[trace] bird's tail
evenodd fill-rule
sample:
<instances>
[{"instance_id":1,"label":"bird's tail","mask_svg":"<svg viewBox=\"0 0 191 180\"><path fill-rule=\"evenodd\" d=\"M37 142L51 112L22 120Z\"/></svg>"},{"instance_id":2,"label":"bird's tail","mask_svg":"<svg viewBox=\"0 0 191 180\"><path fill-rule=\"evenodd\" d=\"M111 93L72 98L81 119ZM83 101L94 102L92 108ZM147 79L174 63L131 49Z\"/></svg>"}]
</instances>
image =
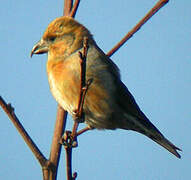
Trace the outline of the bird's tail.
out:
<instances>
[{"instance_id":1,"label":"bird's tail","mask_svg":"<svg viewBox=\"0 0 191 180\"><path fill-rule=\"evenodd\" d=\"M159 138L157 137L149 137L154 141L158 143L158 144L162 146L177 157L180 158L181 158L180 154L176 151L178 150L181 151L181 149L177 147L168 140L163 136Z\"/></svg>"},{"instance_id":2,"label":"bird's tail","mask_svg":"<svg viewBox=\"0 0 191 180\"><path fill-rule=\"evenodd\" d=\"M181 149L177 147L163 136L163 134L148 120L145 116L144 119L139 119L132 116L130 116L126 114L126 118L128 118L128 122L126 119L125 121L123 125L122 124L122 129L127 129L136 131L145 135L157 143L162 146L177 157L177 158L181 158L180 154L176 151L178 150L181 151ZM128 128L125 128L126 127Z\"/></svg>"}]
</instances>

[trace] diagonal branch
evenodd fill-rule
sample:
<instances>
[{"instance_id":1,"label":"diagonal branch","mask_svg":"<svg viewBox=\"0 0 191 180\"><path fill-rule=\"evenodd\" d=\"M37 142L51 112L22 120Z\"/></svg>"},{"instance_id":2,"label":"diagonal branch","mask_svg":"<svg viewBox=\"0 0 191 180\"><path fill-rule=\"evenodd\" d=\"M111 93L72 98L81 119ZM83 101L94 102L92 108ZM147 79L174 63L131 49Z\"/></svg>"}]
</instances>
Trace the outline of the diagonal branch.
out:
<instances>
[{"instance_id":1,"label":"diagonal branch","mask_svg":"<svg viewBox=\"0 0 191 180\"><path fill-rule=\"evenodd\" d=\"M14 108L10 105L12 104L7 104L1 96L0 97L0 105L4 111L8 116L9 118L12 122L20 134L23 138L26 143L35 156L36 158L39 162L42 167L46 166L47 162L47 160L40 150L38 148L34 142L28 134L20 122L16 115L14 111Z\"/></svg>"},{"instance_id":2,"label":"diagonal branch","mask_svg":"<svg viewBox=\"0 0 191 180\"><path fill-rule=\"evenodd\" d=\"M109 57L111 56L128 40L143 26L154 14L166 4L167 4L169 0L159 0L151 10L146 14L132 30L127 33L125 37L110 50L107 54Z\"/></svg>"},{"instance_id":3,"label":"diagonal branch","mask_svg":"<svg viewBox=\"0 0 191 180\"><path fill-rule=\"evenodd\" d=\"M69 15L69 16L74 17L75 17L77 11L80 1L81 0L75 0L75 2L71 11Z\"/></svg>"}]
</instances>

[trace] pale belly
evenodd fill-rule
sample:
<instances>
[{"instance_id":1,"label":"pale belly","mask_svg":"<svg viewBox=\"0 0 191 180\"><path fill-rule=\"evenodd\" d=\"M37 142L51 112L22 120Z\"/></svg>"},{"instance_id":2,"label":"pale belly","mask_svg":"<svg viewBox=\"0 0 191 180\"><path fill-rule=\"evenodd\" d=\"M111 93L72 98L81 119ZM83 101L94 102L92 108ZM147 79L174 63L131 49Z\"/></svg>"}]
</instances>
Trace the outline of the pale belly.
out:
<instances>
[{"instance_id":1,"label":"pale belly","mask_svg":"<svg viewBox=\"0 0 191 180\"><path fill-rule=\"evenodd\" d=\"M53 96L62 108L67 111L72 115L75 110L76 110L76 106L74 102L74 100L73 98L73 102L71 102L69 96L68 98L67 93L71 93L69 92L67 92L67 89L65 93L62 92L64 91L60 89L63 87L59 87L55 81L55 78L54 78L52 73L49 73L48 76L49 83L51 92Z\"/></svg>"}]
</instances>

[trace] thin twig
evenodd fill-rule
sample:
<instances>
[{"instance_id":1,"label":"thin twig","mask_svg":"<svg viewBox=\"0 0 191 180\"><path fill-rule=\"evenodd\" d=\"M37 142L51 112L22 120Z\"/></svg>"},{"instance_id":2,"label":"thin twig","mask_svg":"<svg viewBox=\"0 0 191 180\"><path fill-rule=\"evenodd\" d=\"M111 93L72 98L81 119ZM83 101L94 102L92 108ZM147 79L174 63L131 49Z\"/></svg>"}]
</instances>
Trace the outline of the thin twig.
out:
<instances>
[{"instance_id":1,"label":"thin twig","mask_svg":"<svg viewBox=\"0 0 191 180\"><path fill-rule=\"evenodd\" d=\"M66 149L66 159L67 165L66 163L67 174L67 178L68 180L72 180L72 148L68 147Z\"/></svg>"},{"instance_id":2,"label":"thin twig","mask_svg":"<svg viewBox=\"0 0 191 180\"><path fill-rule=\"evenodd\" d=\"M85 37L83 43L83 52L79 52L80 61L81 69L81 75L80 92L78 104L77 114L76 112L76 114L78 118L82 118L83 105L86 92L88 87L87 88L86 79L86 60L88 49L88 39L89 38Z\"/></svg>"},{"instance_id":3,"label":"thin twig","mask_svg":"<svg viewBox=\"0 0 191 180\"><path fill-rule=\"evenodd\" d=\"M75 17L77 11L80 1L81 0L75 0L75 2L69 16L74 17Z\"/></svg>"},{"instance_id":4,"label":"thin twig","mask_svg":"<svg viewBox=\"0 0 191 180\"><path fill-rule=\"evenodd\" d=\"M11 104L7 104L1 96L0 97L0 105L4 111L8 116L9 118L12 122L22 137L35 156L36 158L39 162L42 168L43 167L47 165L47 160L40 150L39 149L31 138L26 131L22 125L17 117Z\"/></svg>"},{"instance_id":5,"label":"thin twig","mask_svg":"<svg viewBox=\"0 0 191 180\"><path fill-rule=\"evenodd\" d=\"M72 132L70 131L65 131L65 132L61 140L61 142L64 146L66 153L66 168L67 180L75 180L76 176L77 178L77 173L75 172L72 176L72 149L76 147L77 147L77 142L76 138L75 141L72 136Z\"/></svg>"},{"instance_id":6,"label":"thin twig","mask_svg":"<svg viewBox=\"0 0 191 180\"><path fill-rule=\"evenodd\" d=\"M90 84L91 84L92 80L88 80L87 84L86 81L86 60L88 49L88 39L89 38L85 37L83 43L83 52L79 52L81 72L80 89L80 91L78 103L77 109L74 113L76 114L73 117L75 122L74 123L72 132L72 136L75 138L79 122L83 122L84 119L83 114L83 106L85 98L86 93Z\"/></svg>"},{"instance_id":7,"label":"thin twig","mask_svg":"<svg viewBox=\"0 0 191 180\"><path fill-rule=\"evenodd\" d=\"M80 61L81 69L81 74L80 91L78 105L76 112L75 111L74 123L73 127L72 132L68 131L66 131L62 140L62 142L64 145L66 153L66 160L67 180L75 180L77 176L77 173L75 172L72 177L72 149L75 147L77 147L77 129L79 124L79 120L83 119L83 115L82 113L83 109L83 105L86 93L92 81L89 80L86 84L86 60L88 49L88 39L86 38L84 38L83 47L83 52L79 52Z\"/></svg>"},{"instance_id":8,"label":"thin twig","mask_svg":"<svg viewBox=\"0 0 191 180\"><path fill-rule=\"evenodd\" d=\"M113 55L121 46L135 34L141 27L142 26L151 18L154 14L166 4L167 4L169 0L159 0L153 8L146 14L132 30L127 33L125 37L110 50L107 54L109 57Z\"/></svg>"},{"instance_id":9,"label":"thin twig","mask_svg":"<svg viewBox=\"0 0 191 180\"><path fill-rule=\"evenodd\" d=\"M73 141L73 139L71 135L71 131L66 131L63 138L64 138L63 140L64 148L65 146L66 156L66 166L67 176L67 180L72 180L72 151L73 145L72 147Z\"/></svg>"},{"instance_id":10,"label":"thin twig","mask_svg":"<svg viewBox=\"0 0 191 180\"><path fill-rule=\"evenodd\" d=\"M63 15L65 16L69 16L73 5L73 0L64 0L64 8Z\"/></svg>"}]
</instances>

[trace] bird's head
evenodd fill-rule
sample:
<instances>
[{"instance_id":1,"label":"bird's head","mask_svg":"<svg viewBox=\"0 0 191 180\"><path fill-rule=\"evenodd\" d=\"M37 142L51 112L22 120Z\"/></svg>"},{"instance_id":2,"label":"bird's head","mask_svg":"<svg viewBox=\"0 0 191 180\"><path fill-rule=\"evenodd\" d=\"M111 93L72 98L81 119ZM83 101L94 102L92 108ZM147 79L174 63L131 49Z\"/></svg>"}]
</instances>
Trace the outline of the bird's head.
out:
<instances>
[{"instance_id":1,"label":"bird's head","mask_svg":"<svg viewBox=\"0 0 191 180\"><path fill-rule=\"evenodd\" d=\"M84 37L87 37L89 42L89 40L93 40L91 35L89 31L82 25L72 18L67 16L64 16L57 18L51 22L48 26L39 42L35 44L31 52L31 57L35 54L40 54L49 53L54 55L59 56L66 54L68 55L74 52L79 49L83 47L83 41Z\"/></svg>"}]
</instances>

